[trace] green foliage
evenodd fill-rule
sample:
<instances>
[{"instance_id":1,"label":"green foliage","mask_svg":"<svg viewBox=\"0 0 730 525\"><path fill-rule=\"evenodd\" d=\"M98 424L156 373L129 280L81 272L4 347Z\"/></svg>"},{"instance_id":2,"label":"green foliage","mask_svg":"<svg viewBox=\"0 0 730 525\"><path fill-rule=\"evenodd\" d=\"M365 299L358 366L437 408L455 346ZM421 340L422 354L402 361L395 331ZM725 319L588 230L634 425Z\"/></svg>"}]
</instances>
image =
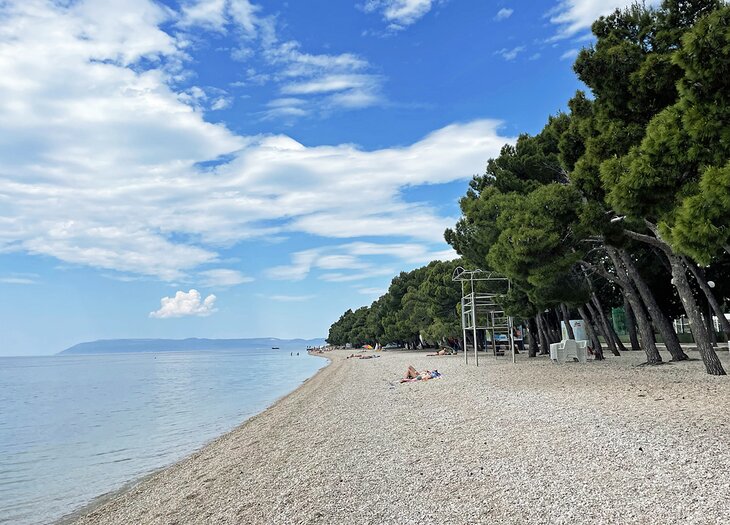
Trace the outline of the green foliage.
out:
<instances>
[{"instance_id":1,"label":"green foliage","mask_svg":"<svg viewBox=\"0 0 730 525\"><path fill-rule=\"evenodd\" d=\"M605 161L601 166L602 182L608 190L607 200L617 211L661 223L661 230L676 249L706 264L728 243L725 215L728 209L726 201L725 169L730 158L730 6L710 10L714 2L690 2L695 13L677 19L697 21L682 35L681 46L672 54L672 61L682 74L678 80L679 96L675 103L660 112L649 122L643 139L624 156Z\"/></svg>"},{"instance_id":2,"label":"green foliage","mask_svg":"<svg viewBox=\"0 0 730 525\"><path fill-rule=\"evenodd\" d=\"M709 265L722 247L728 246L730 242L730 162L722 168L710 168L705 171L700 182L700 189L698 193L684 200L681 206L677 211L673 226L670 230L664 225L663 231L680 251L686 253L702 264Z\"/></svg>"},{"instance_id":3,"label":"green foliage","mask_svg":"<svg viewBox=\"0 0 730 525\"><path fill-rule=\"evenodd\" d=\"M393 279L387 292L369 307L364 307L353 312L349 310L335 323L331 326L327 342L340 346L349 343L356 347L366 344L409 343L417 343L421 337L436 344L445 338L458 337L461 329L460 318L457 306L460 301L461 293L459 285L451 281L454 268L464 263L460 260L447 262L435 261L424 267L408 272L403 272Z\"/></svg>"},{"instance_id":4,"label":"green foliage","mask_svg":"<svg viewBox=\"0 0 730 525\"><path fill-rule=\"evenodd\" d=\"M573 226L579 222L582 197L574 186L554 183L540 187L525 197L514 212L500 217L498 223L501 233L489 252L488 257L491 267L512 279L520 286L532 303L542 306L553 305L562 302L574 303L583 301L585 293L581 278L573 273L574 265L580 257L576 251L576 239L573 233Z\"/></svg>"},{"instance_id":5,"label":"green foliage","mask_svg":"<svg viewBox=\"0 0 730 525\"><path fill-rule=\"evenodd\" d=\"M460 204L462 216L445 234L446 241L461 255L464 266L498 271L512 280L512 290L502 299L509 314L526 317L559 303L580 304L588 299L587 281L578 261L604 262L592 247L601 242L627 248L635 257L642 274L657 292L662 309L673 313L679 310L662 259L648 247L627 243L623 228L644 227L646 220L659 224L662 234L676 250L706 264L715 261L724 248L730 253L730 6L717 0L665 0L657 10L637 4L597 20L592 27L597 42L579 54L573 68L592 93L577 92L568 103L570 112L552 116L538 135L521 134L514 145L505 145L496 158L488 160L485 174L473 178ZM387 293L369 308L346 312L330 329L330 343L401 342L459 336L459 317L456 308L461 293L451 280L454 263L436 263L395 277ZM615 286L602 282L593 287L609 305L623 304Z\"/></svg>"}]
</instances>

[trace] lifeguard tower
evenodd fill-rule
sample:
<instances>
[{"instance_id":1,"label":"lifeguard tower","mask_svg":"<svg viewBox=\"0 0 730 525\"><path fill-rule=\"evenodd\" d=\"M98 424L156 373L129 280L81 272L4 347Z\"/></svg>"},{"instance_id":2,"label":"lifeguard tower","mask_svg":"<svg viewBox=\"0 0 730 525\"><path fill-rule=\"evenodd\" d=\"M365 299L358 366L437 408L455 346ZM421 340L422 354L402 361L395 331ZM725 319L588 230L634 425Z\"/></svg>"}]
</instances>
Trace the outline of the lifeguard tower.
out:
<instances>
[{"instance_id":1,"label":"lifeguard tower","mask_svg":"<svg viewBox=\"0 0 730 525\"><path fill-rule=\"evenodd\" d=\"M469 363L469 356L467 334L471 332L473 344L475 365L478 366L479 332L484 333L485 348L488 336L490 340L492 352L495 358L501 355L505 355L507 351L511 353L512 360L515 364L515 345L513 329L514 325L513 318L506 315L504 310L500 303L500 298L511 291L511 283L509 279L494 272L477 269L468 271L461 267L457 267L453 272L452 281L461 283L461 318L465 363ZM499 349L506 346L505 350Z\"/></svg>"}]
</instances>

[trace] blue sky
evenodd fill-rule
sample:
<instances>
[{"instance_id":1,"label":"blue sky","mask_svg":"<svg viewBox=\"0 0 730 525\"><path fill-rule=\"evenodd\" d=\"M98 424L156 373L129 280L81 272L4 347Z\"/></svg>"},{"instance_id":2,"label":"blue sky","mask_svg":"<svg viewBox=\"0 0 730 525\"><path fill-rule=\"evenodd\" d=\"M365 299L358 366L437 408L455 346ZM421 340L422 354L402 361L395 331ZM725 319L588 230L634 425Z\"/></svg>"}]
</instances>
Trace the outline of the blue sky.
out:
<instances>
[{"instance_id":1,"label":"blue sky","mask_svg":"<svg viewBox=\"0 0 730 525\"><path fill-rule=\"evenodd\" d=\"M4 332L0 355L50 354L84 340L131 337L320 337L345 309L369 304L386 289L393 274L455 255L442 240L443 229L453 224L468 180L520 132L537 132L580 86L570 67L578 48L590 44L589 21L629 1L567 0L344 0L270 1L238 0L12 1L0 3L0 312Z\"/></svg>"}]
</instances>

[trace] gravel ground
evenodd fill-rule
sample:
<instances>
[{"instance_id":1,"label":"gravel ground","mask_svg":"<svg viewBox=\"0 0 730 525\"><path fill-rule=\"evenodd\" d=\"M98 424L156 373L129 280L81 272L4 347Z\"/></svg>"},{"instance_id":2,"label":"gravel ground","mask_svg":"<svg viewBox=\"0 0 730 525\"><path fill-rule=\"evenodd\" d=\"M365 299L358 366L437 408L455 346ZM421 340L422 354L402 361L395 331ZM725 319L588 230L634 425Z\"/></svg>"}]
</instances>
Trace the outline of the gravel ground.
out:
<instances>
[{"instance_id":1,"label":"gravel ground","mask_svg":"<svg viewBox=\"0 0 730 525\"><path fill-rule=\"evenodd\" d=\"M369 360L344 359L345 351L331 352L332 364L280 402L185 460L147 478L126 491L98 504L76 520L77 524L446 524L505 523L566 524L582 523L711 524L730 523L730 378L706 376L702 363L697 361L638 368L642 356L636 353L585 364L554 365L544 357L528 360L519 355L517 366L505 359L480 358L480 368L464 365L462 356L426 357L424 353L388 352ZM407 364L441 371L444 377L426 382L399 384ZM730 370L727 350L720 353L725 368Z\"/></svg>"}]
</instances>

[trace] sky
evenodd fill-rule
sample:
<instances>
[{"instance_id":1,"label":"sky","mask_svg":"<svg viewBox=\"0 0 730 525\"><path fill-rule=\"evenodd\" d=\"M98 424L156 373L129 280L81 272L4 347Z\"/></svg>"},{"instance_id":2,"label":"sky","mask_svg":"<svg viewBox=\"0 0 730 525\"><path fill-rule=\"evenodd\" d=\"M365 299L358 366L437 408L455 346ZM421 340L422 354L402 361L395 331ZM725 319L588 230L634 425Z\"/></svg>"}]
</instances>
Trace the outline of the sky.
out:
<instances>
[{"instance_id":1,"label":"sky","mask_svg":"<svg viewBox=\"0 0 730 525\"><path fill-rule=\"evenodd\" d=\"M473 175L483 173L488 160L521 133L537 133L581 86L571 68L579 48L591 45L590 22L630 0L183 0L11 0L0 4L0 355L50 355L82 341L117 338L254 337L325 337L330 324L347 309L371 304L399 272L457 256L443 240L443 231L459 217L458 200Z\"/></svg>"}]
</instances>

